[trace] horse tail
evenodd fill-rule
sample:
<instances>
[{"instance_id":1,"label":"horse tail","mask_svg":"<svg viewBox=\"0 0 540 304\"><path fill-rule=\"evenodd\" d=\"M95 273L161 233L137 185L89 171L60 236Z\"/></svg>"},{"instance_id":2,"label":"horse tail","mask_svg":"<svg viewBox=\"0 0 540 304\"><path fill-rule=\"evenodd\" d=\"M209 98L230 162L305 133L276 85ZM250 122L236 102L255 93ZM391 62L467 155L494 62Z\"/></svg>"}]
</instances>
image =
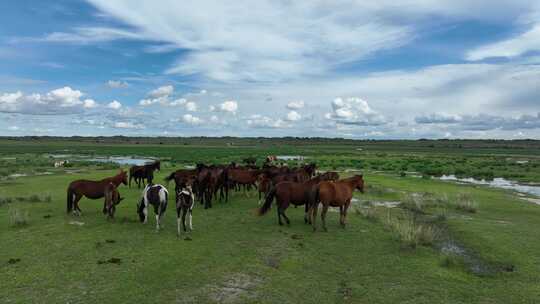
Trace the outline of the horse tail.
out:
<instances>
[{"instance_id":1,"label":"horse tail","mask_svg":"<svg viewBox=\"0 0 540 304\"><path fill-rule=\"evenodd\" d=\"M275 196L276 192L276 187L274 187L272 186L265 196L265 200L264 204L260 207L258 211L258 215L261 216L265 214L270 208Z\"/></svg>"},{"instance_id":2,"label":"horse tail","mask_svg":"<svg viewBox=\"0 0 540 304\"><path fill-rule=\"evenodd\" d=\"M73 207L73 196L75 195L73 190L71 189L71 185L67 190L67 212L68 214L72 211Z\"/></svg>"}]
</instances>

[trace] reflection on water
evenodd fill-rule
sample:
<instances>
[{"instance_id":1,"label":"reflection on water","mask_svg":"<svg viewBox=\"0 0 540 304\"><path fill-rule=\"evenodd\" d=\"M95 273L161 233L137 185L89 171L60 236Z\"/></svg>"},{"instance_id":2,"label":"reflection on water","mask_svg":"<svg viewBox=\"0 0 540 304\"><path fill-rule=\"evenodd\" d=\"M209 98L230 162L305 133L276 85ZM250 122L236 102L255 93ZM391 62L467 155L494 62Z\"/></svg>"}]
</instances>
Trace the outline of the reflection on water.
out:
<instances>
[{"instance_id":1,"label":"reflection on water","mask_svg":"<svg viewBox=\"0 0 540 304\"><path fill-rule=\"evenodd\" d=\"M525 185L519 184L516 182L512 181L502 178L495 178L492 180L480 180L472 178L459 178L454 175L444 175L439 178L439 180L454 181L473 184L484 185L491 187L505 189L513 190L518 192L536 195L536 196L540 196L540 186Z\"/></svg>"}]
</instances>

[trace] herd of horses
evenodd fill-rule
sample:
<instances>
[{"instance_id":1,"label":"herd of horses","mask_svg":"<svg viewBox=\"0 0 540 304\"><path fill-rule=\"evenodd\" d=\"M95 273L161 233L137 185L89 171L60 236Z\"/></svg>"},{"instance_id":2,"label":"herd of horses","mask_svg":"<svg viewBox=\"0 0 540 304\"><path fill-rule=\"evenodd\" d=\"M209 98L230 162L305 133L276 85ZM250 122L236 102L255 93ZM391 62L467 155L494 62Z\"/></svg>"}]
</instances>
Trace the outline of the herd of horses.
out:
<instances>
[{"instance_id":1,"label":"herd of horses","mask_svg":"<svg viewBox=\"0 0 540 304\"><path fill-rule=\"evenodd\" d=\"M339 174L335 172L317 173L317 165L312 163L293 168L286 166L277 166L267 159L262 167L256 166L256 158L246 158L243 166L235 163L220 165L197 164L193 169L181 169L173 172L164 179L168 184L173 180L175 185L177 224L177 232L192 230L192 211L196 201L203 205L206 210L217 200L228 203L230 191L244 191L248 196L252 189L258 189L260 206L258 210L259 216L268 213L275 199L279 226L283 224L283 220L290 225L290 221L285 212L289 205L304 206L304 222L313 226L316 231L316 219L319 205L322 205L321 219L323 231L326 231L326 214L329 207L339 207L341 227L345 227L347 212L355 189L364 192L364 181L362 175L356 175L349 178L339 179ZM67 190L67 212L77 215L81 214L79 202L83 196L92 199L104 198L103 213L109 218L114 218L116 207L123 199L118 189L121 184L131 187L131 180L135 180L138 188L144 187L137 209L140 221L146 223L148 219L148 208L153 207L156 220L156 230L160 229L161 219L167 208L169 193L165 186L153 183L154 171L161 169L160 160L141 166L131 166L129 173L121 169L117 175L97 181L85 180L77 180L70 183ZM186 226L186 216L190 224Z\"/></svg>"}]
</instances>

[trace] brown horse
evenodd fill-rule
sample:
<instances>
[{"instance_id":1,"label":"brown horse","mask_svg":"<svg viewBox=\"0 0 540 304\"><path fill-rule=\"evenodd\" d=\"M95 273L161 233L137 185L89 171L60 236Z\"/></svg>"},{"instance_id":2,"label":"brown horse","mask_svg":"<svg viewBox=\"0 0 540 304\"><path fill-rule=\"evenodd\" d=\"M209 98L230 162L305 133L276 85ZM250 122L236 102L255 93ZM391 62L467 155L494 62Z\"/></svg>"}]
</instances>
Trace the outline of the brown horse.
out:
<instances>
[{"instance_id":1,"label":"brown horse","mask_svg":"<svg viewBox=\"0 0 540 304\"><path fill-rule=\"evenodd\" d=\"M264 204L259 209L259 215L264 215L269 210L274 199L274 196L276 198L278 221L279 225L283 225L281 218L283 217L288 225L291 223L285 213L285 211L291 203L296 206L305 205L305 211L304 220L306 224L310 220L308 215L310 198L313 187L314 187L321 182L327 180L328 175L320 175L304 182L292 182L286 181L279 183L274 187L271 188L266 195Z\"/></svg>"},{"instance_id":2,"label":"brown horse","mask_svg":"<svg viewBox=\"0 0 540 304\"><path fill-rule=\"evenodd\" d=\"M227 170L227 177L230 184L240 186L244 186L244 191L246 188L251 188L251 186L255 186L258 177L261 172L260 170L244 169L231 168Z\"/></svg>"},{"instance_id":3,"label":"brown horse","mask_svg":"<svg viewBox=\"0 0 540 304\"><path fill-rule=\"evenodd\" d=\"M109 183L113 183L116 188L122 183L127 186L127 173L121 169L119 173L115 176L106 178L99 181L81 180L77 180L70 183L67 190L67 213L72 211L79 216L82 211L79 207L79 203L80 199L84 196L90 199L97 199L105 197L105 188Z\"/></svg>"},{"instance_id":4,"label":"brown horse","mask_svg":"<svg viewBox=\"0 0 540 304\"><path fill-rule=\"evenodd\" d=\"M324 181L313 187L310 197L310 216L314 232L316 229L316 223L317 209L320 202L323 206L321 213L321 218L323 230L327 232L326 223L326 214L329 206L340 208L340 225L344 228L348 208L349 208L353 193L356 188L362 193L364 193L364 181L362 175L355 175L355 176L333 182L329 181Z\"/></svg>"},{"instance_id":5,"label":"brown horse","mask_svg":"<svg viewBox=\"0 0 540 304\"><path fill-rule=\"evenodd\" d=\"M151 184L153 179L153 173L155 170L160 171L160 160L155 161L155 162L141 166L131 166L129 173L129 187L131 187L131 180L134 178L137 185L139 189L142 183L143 187L145 178L148 184Z\"/></svg>"},{"instance_id":6,"label":"brown horse","mask_svg":"<svg viewBox=\"0 0 540 304\"><path fill-rule=\"evenodd\" d=\"M123 199L120 195L116 186L111 182L105 186L104 194L105 192L105 199L104 203L103 214L107 214L109 219L110 218L114 218L114 215L116 207Z\"/></svg>"}]
</instances>

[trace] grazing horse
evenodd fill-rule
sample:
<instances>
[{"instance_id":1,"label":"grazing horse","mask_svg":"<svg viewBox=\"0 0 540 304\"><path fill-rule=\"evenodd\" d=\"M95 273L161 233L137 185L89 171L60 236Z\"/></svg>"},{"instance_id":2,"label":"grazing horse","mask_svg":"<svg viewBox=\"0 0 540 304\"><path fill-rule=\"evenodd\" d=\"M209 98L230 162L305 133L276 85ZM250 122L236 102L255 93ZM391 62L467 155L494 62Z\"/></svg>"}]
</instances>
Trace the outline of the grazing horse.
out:
<instances>
[{"instance_id":1,"label":"grazing horse","mask_svg":"<svg viewBox=\"0 0 540 304\"><path fill-rule=\"evenodd\" d=\"M192 224L192 212L194 205L195 199L193 194L191 180L179 186L176 190L176 201L177 223L177 236L179 237L181 233L181 225L185 233L187 231L186 226L186 214L190 213L189 214L189 229L190 233L193 229Z\"/></svg>"},{"instance_id":2,"label":"grazing horse","mask_svg":"<svg viewBox=\"0 0 540 304\"><path fill-rule=\"evenodd\" d=\"M67 190L67 213L73 211L75 215L80 215L82 211L79 207L79 203L80 199L84 196L90 199L97 199L101 198L105 196L105 190L106 186L110 183L114 184L115 187L117 187L122 183L127 186L127 173L121 169L119 173L115 176L106 178L99 181L81 180L77 180L70 183Z\"/></svg>"},{"instance_id":3,"label":"grazing horse","mask_svg":"<svg viewBox=\"0 0 540 304\"><path fill-rule=\"evenodd\" d=\"M353 193L356 188L362 193L364 193L364 181L362 175L356 175L346 179L339 180L334 182L324 181L313 187L310 197L310 215L314 232L316 229L316 223L317 209L320 202L323 206L321 213L321 218L323 230L327 232L326 223L326 214L329 206L340 208L340 224L344 229L347 213L347 209L349 208Z\"/></svg>"},{"instance_id":4,"label":"grazing horse","mask_svg":"<svg viewBox=\"0 0 540 304\"><path fill-rule=\"evenodd\" d=\"M142 183L143 187L145 178L148 184L151 184L153 179L153 173L155 170L160 171L160 160L155 161L155 162L141 166L131 166L129 173L130 173L129 180L129 187L131 187L131 180L134 178L137 185L139 189Z\"/></svg>"},{"instance_id":5,"label":"grazing horse","mask_svg":"<svg viewBox=\"0 0 540 304\"><path fill-rule=\"evenodd\" d=\"M114 215L116 207L123 199L120 195L116 186L111 182L110 183L106 185L104 193L105 193L105 198L103 210L103 214L107 214L109 219L110 218L114 218Z\"/></svg>"},{"instance_id":6,"label":"grazing horse","mask_svg":"<svg viewBox=\"0 0 540 304\"><path fill-rule=\"evenodd\" d=\"M139 217L140 221L146 224L148 216L148 205L152 205L153 207L156 219L156 231L159 231L160 227L160 222L161 218L165 212L167 207L168 197L168 191L164 186L157 184L147 185L144 190L140 201L137 205L137 210Z\"/></svg>"},{"instance_id":7,"label":"grazing horse","mask_svg":"<svg viewBox=\"0 0 540 304\"><path fill-rule=\"evenodd\" d=\"M305 211L304 220L306 224L310 220L308 215L310 198L312 188L321 182L327 180L328 175L320 175L304 182L292 182L286 181L279 183L270 189L266 195L264 204L259 208L258 213L260 215L264 215L269 210L274 199L275 196L276 200L278 220L279 225L283 225L281 218L283 217L288 225L290 222L285 213L285 211L291 203L296 206L305 205Z\"/></svg>"}]
</instances>

